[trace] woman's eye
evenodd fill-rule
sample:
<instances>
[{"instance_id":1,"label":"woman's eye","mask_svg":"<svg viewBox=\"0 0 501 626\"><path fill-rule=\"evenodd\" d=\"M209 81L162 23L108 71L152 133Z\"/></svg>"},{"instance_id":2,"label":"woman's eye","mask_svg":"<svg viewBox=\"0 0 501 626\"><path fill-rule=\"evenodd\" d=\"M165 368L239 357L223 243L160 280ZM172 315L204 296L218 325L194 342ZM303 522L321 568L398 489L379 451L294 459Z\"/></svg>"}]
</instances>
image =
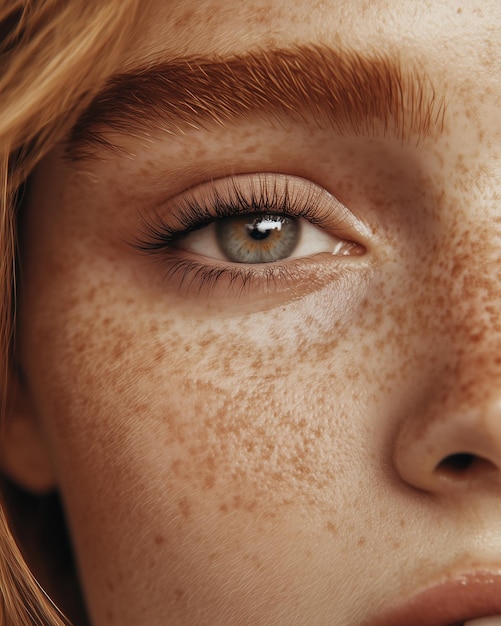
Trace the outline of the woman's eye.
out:
<instances>
[{"instance_id":1,"label":"woman's eye","mask_svg":"<svg viewBox=\"0 0 501 626\"><path fill-rule=\"evenodd\" d=\"M319 226L315 226L306 219L275 213L250 213L217 219L209 225L193 232L178 242L176 248L192 254L216 260L247 264L269 263L327 252L338 255L347 255L353 250L354 244L329 234Z\"/></svg>"},{"instance_id":2,"label":"woman's eye","mask_svg":"<svg viewBox=\"0 0 501 626\"><path fill-rule=\"evenodd\" d=\"M311 181L294 176L276 173L258 173L237 175L204 182L165 201L155 216L141 216L142 232L132 243L133 249L158 257L164 272L164 288L173 287L184 294L218 291L222 296L243 298L243 293L268 296L285 290L290 294L299 290L300 286L316 288L321 280L339 280L341 268L354 266L349 257L364 256L370 236L367 226L327 190ZM349 263L340 263L339 257L345 257Z\"/></svg>"}]
</instances>

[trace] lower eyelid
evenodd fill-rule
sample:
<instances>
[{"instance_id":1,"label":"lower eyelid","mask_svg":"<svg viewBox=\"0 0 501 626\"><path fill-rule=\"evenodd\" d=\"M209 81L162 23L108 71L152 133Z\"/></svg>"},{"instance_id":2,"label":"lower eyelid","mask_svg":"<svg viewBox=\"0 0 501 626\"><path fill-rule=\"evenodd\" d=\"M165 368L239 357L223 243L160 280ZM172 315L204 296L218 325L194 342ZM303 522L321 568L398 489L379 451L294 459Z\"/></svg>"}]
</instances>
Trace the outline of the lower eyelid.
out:
<instances>
[{"instance_id":1,"label":"lower eyelid","mask_svg":"<svg viewBox=\"0 0 501 626\"><path fill-rule=\"evenodd\" d=\"M203 302L216 308L225 301L245 303L248 308L258 309L264 306L272 306L301 298L328 285L333 288L339 290L340 298L345 302L352 294L352 285L368 274L369 266L362 255L340 259L334 261L330 253L324 253L309 257L294 258L284 262L251 265L231 264L222 262L206 263L212 259L182 257L176 256L174 251L166 251L166 255L161 265L163 291L177 294L181 299L203 298Z\"/></svg>"}]
</instances>

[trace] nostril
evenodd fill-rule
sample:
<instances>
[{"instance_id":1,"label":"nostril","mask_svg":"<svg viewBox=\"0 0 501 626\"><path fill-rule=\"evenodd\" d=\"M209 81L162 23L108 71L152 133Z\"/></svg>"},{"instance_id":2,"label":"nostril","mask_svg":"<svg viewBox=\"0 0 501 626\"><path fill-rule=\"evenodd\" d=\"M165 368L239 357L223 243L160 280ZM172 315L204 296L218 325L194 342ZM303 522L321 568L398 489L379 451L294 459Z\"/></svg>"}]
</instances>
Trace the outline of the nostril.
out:
<instances>
[{"instance_id":1,"label":"nostril","mask_svg":"<svg viewBox=\"0 0 501 626\"><path fill-rule=\"evenodd\" d=\"M453 478L458 478L475 475L484 471L495 470L494 464L483 458L470 453L457 453L445 457L436 467L435 472Z\"/></svg>"},{"instance_id":2,"label":"nostril","mask_svg":"<svg viewBox=\"0 0 501 626\"><path fill-rule=\"evenodd\" d=\"M457 453L448 456L441 461L437 466L436 471L452 474L459 474L469 469L473 464L476 458L474 455L467 453Z\"/></svg>"}]
</instances>

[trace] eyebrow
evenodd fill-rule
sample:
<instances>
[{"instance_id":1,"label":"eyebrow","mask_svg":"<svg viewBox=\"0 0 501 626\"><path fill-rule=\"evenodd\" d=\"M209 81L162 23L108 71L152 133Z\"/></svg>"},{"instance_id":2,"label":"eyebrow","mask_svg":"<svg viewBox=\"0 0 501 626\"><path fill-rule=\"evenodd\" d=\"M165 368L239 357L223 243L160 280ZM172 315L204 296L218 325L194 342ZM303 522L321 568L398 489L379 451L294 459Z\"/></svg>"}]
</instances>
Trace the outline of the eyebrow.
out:
<instances>
[{"instance_id":1,"label":"eyebrow","mask_svg":"<svg viewBox=\"0 0 501 626\"><path fill-rule=\"evenodd\" d=\"M332 128L341 135L391 135L405 142L415 136L417 143L444 130L445 98L438 96L431 82L423 70L408 64L402 65L398 57L382 54L365 54L352 50L336 50L323 45L305 45L281 49L259 50L229 57L186 57L150 64L133 71L112 76L74 126L68 138L67 153L71 159L91 158L96 148L120 151L119 142L121 136L147 139L158 130L173 135L186 133L189 129L202 130L214 125L225 128L241 119L256 117L278 121L285 118Z\"/></svg>"}]
</instances>

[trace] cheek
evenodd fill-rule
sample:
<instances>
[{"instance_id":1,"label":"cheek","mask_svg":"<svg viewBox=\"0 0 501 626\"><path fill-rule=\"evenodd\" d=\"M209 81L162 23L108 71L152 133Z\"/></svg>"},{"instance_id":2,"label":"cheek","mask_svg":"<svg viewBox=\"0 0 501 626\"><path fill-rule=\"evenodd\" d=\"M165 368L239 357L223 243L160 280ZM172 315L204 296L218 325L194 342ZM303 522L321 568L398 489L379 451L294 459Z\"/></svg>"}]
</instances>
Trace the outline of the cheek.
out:
<instances>
[{"instance_id":1,"label":"cheek","mask_svg":"<svg viewBox=\"0 0 501 626\"><path fill-rule=\"evenodd\" d=\"M222 494L220 504L232 483L234 490L252 494L267 483L272 504L288 499L292 490L306 502L313 497L328 503L349 468L355 476L364 462L364 452L391 435L391 416L402 412L420 384L417 365L425 358L433 332L434 290L428 290L426 257L432 245L430 232L392 214L390 207L403 205L394 198L382 200L395 185L387 181L371 191L367 196L389 220L383 250L374 249L375 260L369 271L339 285L329 285L291 303L253 314L206 311L203 300L187 303L162 292L149 264L130 265L121 249L107 240L113 218L119 223L119 214L96 210L62 197L57 211L47 203L29 216L30 228L24 246L25 289L20 324L22 358L37 406L54 440L55 453L77 473L95 453L103 469L117 466L118 460L144 463L154 457L165 476L204 489L210 486ZM48 224L44 216L56 213L56 218Z\"/></svg>"},{"instance_id":2,"label":"cheek","mask_svg":"<svg viewBox=\"0 0 501 626\"><path fill-rule=\"evenodd\" d=\"M102 470L103 489L109 471L123 472L123 463L156 464L163 480L185 483L198 490L212 490L212 502L222 510L228 507L229 494L244 493L261 505L286 502L292 493L304 503L313 499L331 501L333 492L344 487L340 477L364 463L364 453L390 414L414 388L410 373L427 344L412 341L426 320L422 308L407 306L412 288L398 280L354 280L343 301L333 285L291 304L262 313L220 318L171 306L168 300L144 303L142 291L134 292L127 280L105 259L88 262L96 256L87 251L79 262L77 251L72 265L34 264L31 285L37 286L31 295L27 289L21 326L22 358L36 403L51 434L59 463L77 473L90 462ZM268 496L260 497L265 484Z\"/></svg>"},{"instance_id":3,"label":"cheek","mask_svg":"<svg viewBox=\"0 0 501 626\"><path fill-rule=\"evenodd\" d=\"M115 249L81 227L74 218L48 224L32 222L25 246L23 298L20 319L20 358L38 414L50 441L84 579L92 591L119 579L121 592L135 597L135 606L142 607L141 591L149 581L162 598L167 581L174 605L184 598L173 593L179 580L192 599L206 595L224 604L229 596L228 584L269 605L262 611L269 616L275 607L270 590L316 588L307 603L331 596L332 584L350 578L355 588L361 567L367 572L366 537L378 537L387 504L376 479L386 477L389 443L398 420L417 404L416 398L426 382L424 362L432 340L434 299L424 297L425 259L429 238L409 252L403 232L381 270L376 262L370 273L346 282L342 291L334 284L263 312L208 312L203 301L189 305L148 286L150 266L144 264L140 279ZM375 541L376 549L387 550L387 542Z\"/></svg>"}]
</instances>

